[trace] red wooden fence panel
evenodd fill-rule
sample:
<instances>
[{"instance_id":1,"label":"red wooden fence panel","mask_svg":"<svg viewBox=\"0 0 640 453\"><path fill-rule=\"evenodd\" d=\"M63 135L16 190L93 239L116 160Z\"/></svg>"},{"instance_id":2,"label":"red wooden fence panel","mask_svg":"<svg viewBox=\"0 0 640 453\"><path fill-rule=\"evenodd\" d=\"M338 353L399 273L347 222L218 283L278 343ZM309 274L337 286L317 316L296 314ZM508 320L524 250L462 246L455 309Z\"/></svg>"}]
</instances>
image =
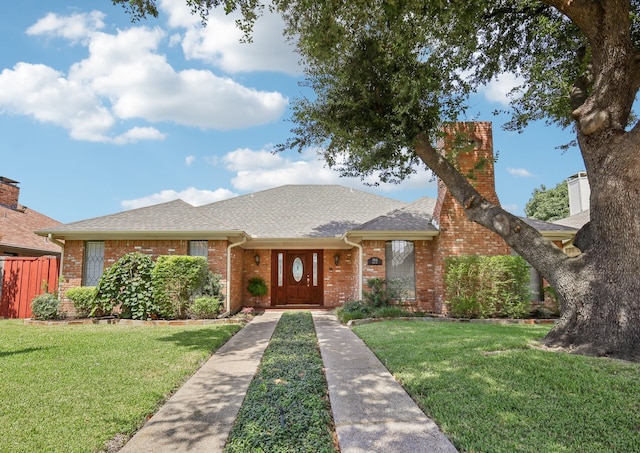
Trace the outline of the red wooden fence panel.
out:
<instances>
[{"instance_id":1,"label":"red wooden fence panel","mask_svg":"<svg viewBox=\"0 0 640 453\"><path fill-rule=\"evenodd\" d=\"M46 257L0 257L0 279L2 283L0 291L0 318L31 318L31 302L34 297L47 291L52 292L57 291L60 259L56 257L44 256Z\"/></svg>"}]
</instances>

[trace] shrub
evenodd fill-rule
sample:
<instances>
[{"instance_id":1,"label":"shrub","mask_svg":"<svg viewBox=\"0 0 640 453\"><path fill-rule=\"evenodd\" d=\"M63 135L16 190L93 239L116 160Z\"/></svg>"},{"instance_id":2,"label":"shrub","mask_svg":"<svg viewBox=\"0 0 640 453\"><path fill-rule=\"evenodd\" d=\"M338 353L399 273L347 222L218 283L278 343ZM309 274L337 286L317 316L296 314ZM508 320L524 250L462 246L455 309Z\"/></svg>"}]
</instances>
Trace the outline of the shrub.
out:
<instances>
[{"instance_id":1,"label":"shrub","mask_svg":"<svg viewBox=\"0 0 640 453\"><path fill-rule=\"evenodd\" d=\"M159 256L152 272L155 305L157 306L159 316L165 318L182 318L186 316L190 300L195 293L201 289L208 275L208 264L206 258L197 256Z\"/></svg>"},{"instance_id":2,"label":"shrub","mask_svg":"<svg viewBox=\"0 0 640 453\"><path fill-rule=\"evenodd\" d=\"M346 323L353 319L362 319L371 317L373 311L371 306L365 302L360 300L350 301L346 302L340 307L336 308L335 313L338 318L342 323Z\"/></svg>"},{"instance_id":3,"label":"shrub","mask_svg":"<svg viewBox=\"0 0 640 453\"><path fill-rule=\"evenodd\" d=\"M525 260L518 256L462 256L446 258L445 263L445 296L452 316L474 318L501 317L521 318L528 316L530 305L529 268Z\"/></svg>"},{"instance_id":4,"label":"shrub","mask_svg":"<svg viewBox=\"0 0 640 453\"><path fill-rule=\"evenodd\" d=\"M372 278L367 281L367 284L371 290L368 292L364 292L365 299L370 306L375 308L387 306L393 302L399 300L400 297L399 286L380 278Z\"/></svg>"},{"instance_id":5,"label":"shrub","mask_svg":"<svg viewBox=\"0 0 640 453\"><path fill-rule=\"evenodd\" d=\"M153 303L152 280L152 270L154 266L153 260L147 255L138 252L134 252L123 256L112 266L105 271L99 281L96 289L97 293L94 306L90 314L92 316L98 313L111 314L116 306L120 306L121 316L125 318L142 319L149 319L158 311Z\"/></svg>"},{"instance_id":6,"label":"shrub","mask_svg":"<svg viewBox=\"0 0 640 453\"><path fill-rule=\"evenodd\" d=\"M208 296L215 297L222 301L224 300L224 295L222 291L222 286L221 282L222 276L213 272L209 270L206 276L201 288L199 292L203 296Z\"/></svg>"},{"instance_id":7,"label":"shrub","mask_svg":"<svg viewBox=\"0 0 640 453\"><path fill-rule=\"evenodd\" d=\"M64 318L64 312L61 311L60 306L60 302L56 295L51 293L45 293L35 297L32 301L31 304L32 317L40 320L51 320Z\"/></svg>"},{"instance_id":8,"label":"shrub","mask_svg":"<svg viewBox=\"0 0 640 453\"><path fill-rule=\"evenodd\" d=\"M381 307L375 310L372 317L379 318L391 318L412 316L413 315L400 307L394 306L388 306L384 307Z\"/></svg>"},{"instance_id":9,"label":"shrub","mask_svg":"<svg viewBox=\"0 0 640 453\"><path fill-rule=\"evenodd\" d=\"M196 318L203 319L212 319L217 318L221 311L222 307L222 302L218 298L207 296L202 296L196 298L190 306L189 311L190 315Z\"/></svg>"},{"instance_id":10,"label":"shrub","mask_svg":"<svg viewBox=\"0 0 640 453\"><path fill-rule=\"evenodd\" d=\"M64 295L73 303L77 317L88 317L95 305L96 287L92 286L84 286L78 287L69 288ZM103 314L97 313L93 315L100 316Z\"/></svg>"}]
</instances>

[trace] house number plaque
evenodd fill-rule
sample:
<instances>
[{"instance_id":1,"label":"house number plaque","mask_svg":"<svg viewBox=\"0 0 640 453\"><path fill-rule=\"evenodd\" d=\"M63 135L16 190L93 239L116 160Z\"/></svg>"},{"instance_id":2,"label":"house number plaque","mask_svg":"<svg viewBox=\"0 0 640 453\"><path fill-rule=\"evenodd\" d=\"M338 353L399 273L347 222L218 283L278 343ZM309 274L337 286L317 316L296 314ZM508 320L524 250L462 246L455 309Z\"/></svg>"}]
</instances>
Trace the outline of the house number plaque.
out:
<instances>
[{"instance_id":1,"label":"house number plaque","mask_svg":"<svg viewBox=\"0 0 640 453\"><path fill-rule=\"evenodd\" d=\"M378 257L372 257L368 259L367 264L370 265L382 265L382 259Z\"/></svg>"}]
</instances>

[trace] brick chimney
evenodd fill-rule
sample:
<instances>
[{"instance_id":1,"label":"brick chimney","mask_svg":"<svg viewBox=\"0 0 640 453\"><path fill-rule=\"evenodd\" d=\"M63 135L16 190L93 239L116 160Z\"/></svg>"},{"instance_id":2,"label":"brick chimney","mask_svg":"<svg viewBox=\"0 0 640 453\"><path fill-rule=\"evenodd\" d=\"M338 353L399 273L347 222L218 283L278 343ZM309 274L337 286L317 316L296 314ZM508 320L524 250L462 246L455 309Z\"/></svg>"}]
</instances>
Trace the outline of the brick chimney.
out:
<instances>
[{"instance_id":1,"label":"brick chimney","mask_svg":"<svg viewBox=\"0 0 640 453\"><path fill-rule=\"evenodd\" d=\"M433 223L438 227L440 232L435 242L434 258L435 264L435 298L436 310L444 313L444 259L450 256L469 255L509 255L511 251L502 238L478 224L467 219L464 209L453 197L443 183L438 181L438 196L433 215ZM441 150L448 155L454 155L459 169L482 196L492 203L500 205L495 189L494 168L494 160L491 122L463 122L446 125L444 131L445 135L441 144Z\"/></svg>"},{"instance_id":2,"label":"brick chimney","mask_svg":"<svg viewBox=\"0 0 640 453\"><path fill-rule=\"evenodd\" d=\"M4 177L0 177L0 205L8 207L12 209L18 209L18 204L19 194L20 190L18 186L18 182Z\"/></svg>"}]
</instances>

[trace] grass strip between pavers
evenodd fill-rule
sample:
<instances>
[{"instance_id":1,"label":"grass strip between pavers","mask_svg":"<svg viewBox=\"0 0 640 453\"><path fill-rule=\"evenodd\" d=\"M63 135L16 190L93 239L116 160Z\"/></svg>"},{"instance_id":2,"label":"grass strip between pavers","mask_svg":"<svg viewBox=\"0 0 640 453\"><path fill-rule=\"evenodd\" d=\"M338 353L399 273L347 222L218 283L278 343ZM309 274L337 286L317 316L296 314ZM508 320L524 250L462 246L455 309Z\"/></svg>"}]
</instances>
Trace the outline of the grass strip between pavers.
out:
<instances>
[{"instance_id":1,"label":"grass strip between pavers","mask_svg":"<svg viewBox=\"0 0 640 453\"><path fill-rule=\"evenodd\" d=\"M226 453L243 452L337 452L333 439L332 421L326 382L312 317L309 312L288 312L283 314L264 353L258 372L251 383L225 448Z\"/></svg>"}]
</instances>

